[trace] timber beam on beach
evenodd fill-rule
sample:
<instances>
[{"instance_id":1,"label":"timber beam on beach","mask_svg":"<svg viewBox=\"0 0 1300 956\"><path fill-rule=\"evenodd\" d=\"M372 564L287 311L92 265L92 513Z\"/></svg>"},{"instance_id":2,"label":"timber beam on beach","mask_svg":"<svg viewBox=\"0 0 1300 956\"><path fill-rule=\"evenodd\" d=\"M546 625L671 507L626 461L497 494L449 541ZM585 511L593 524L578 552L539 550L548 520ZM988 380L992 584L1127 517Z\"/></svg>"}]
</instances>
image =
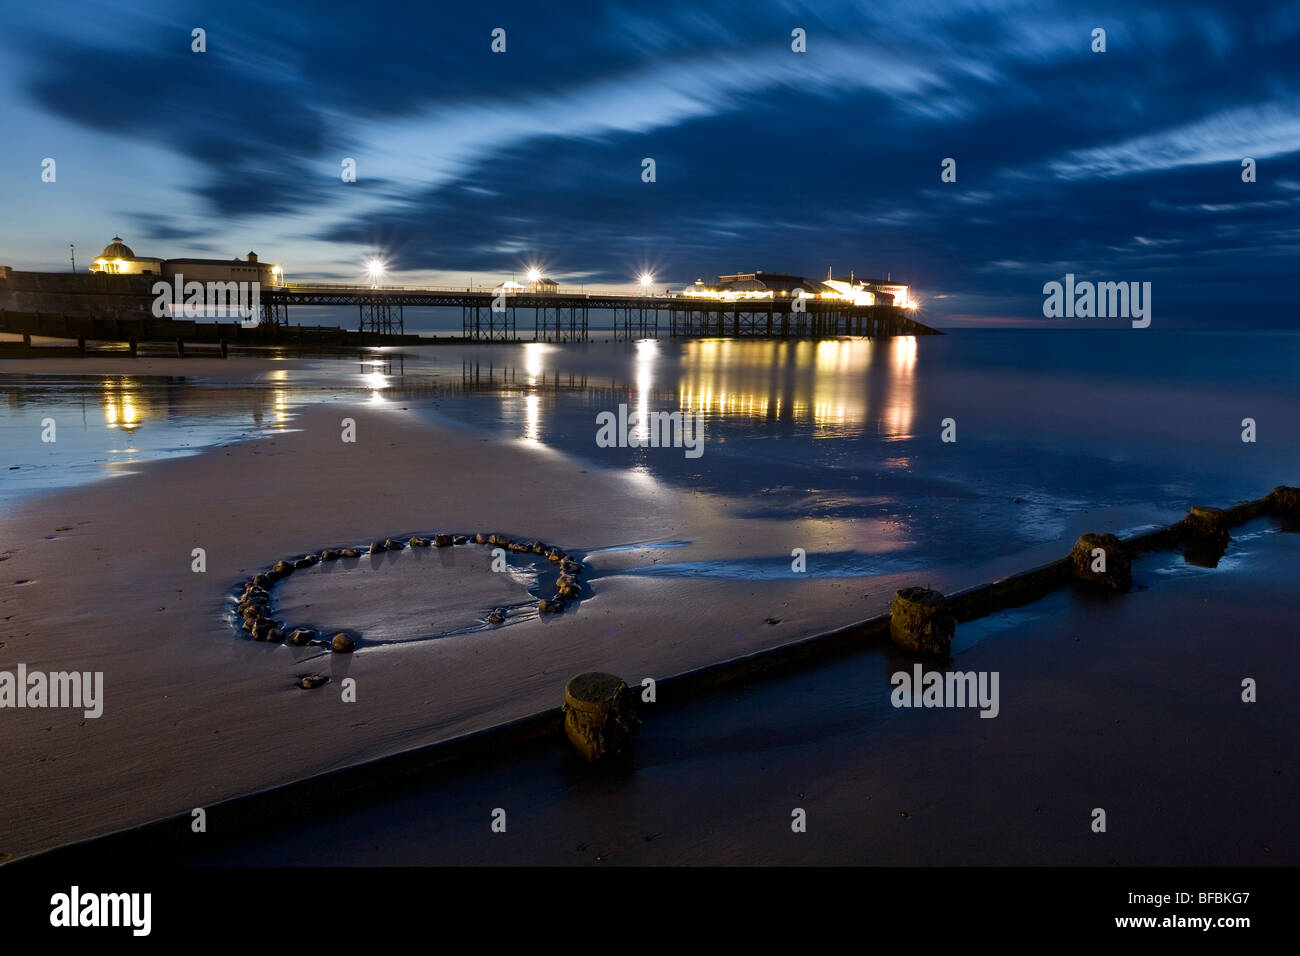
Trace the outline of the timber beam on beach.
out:
<instances>
[{"instance_id":1,"label":"timber beam on beach","mask_svg":"<svg viewBox=\"0 0 1300 956\"><path fill-rule=\"evenodd\" d=\"M1228 528L1269 514L1300 520L1300 488L1279 485L1269 495L1222 509L1193 506L1186 517L1174 523L1121 538L1108 534L1084 534L1069 555L1037 567L947 596L923 587L900 589L888 613L798 641L659 680L659 699L667 699L797 665L822 655L861 648L865 643L890 638L900 647L919 656L946 658L955 626L998 612L1032 603L1072 581L1093 582L1121 592L1130 590L1129 561L1141 552L1181 549L1190 563L1214 566L1228 544ZM496 545L513 552L543 554L562 568L556 596L539 608L544 614L579 594L577 579L583 566L562 551L536 542L518 541L502 535L479 535L400 539L371 544L371 552L425 546L444 538L447 543ZM242 610L248 595L292 572L283 562L246 583ZM1119 579L1096 569L1097 551L1108 552L1106 567L1121 568ZM269 599L252 602L261 611L254 618L270 617ZM345 551L320 553L323 560L356 555ZM1088 563L1086 570L1080 566L1080 545Z\"/></svg>"}]
</instances>

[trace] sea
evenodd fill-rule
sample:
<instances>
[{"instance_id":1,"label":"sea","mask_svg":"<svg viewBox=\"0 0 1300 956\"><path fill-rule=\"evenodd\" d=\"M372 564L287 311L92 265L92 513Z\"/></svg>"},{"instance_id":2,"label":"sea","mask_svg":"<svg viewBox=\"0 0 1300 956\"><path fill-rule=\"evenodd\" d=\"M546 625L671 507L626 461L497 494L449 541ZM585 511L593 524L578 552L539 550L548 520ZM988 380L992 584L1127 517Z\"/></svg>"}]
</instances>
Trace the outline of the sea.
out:
<instances>
[{"instance_id":1,"label":"sea","mask_svg":"<svg viewBox=\"0 0 1300 956\"><path fill-rule=\"evenodd\" d=\"M294 430L302 407L322 403L395 403L436 421L506 443L539 444L571 458L575 468L612 468L732 501L732 514L780 520L858 518L891 543L846 541L833 573L852 575L902 570L935 562L976 564L1067 536L1081 513L1109 515L1108 530L1120 533L1178 518L1193 503L1225 505L1264 494L1278 484L1300 484L1300 332L1016 329L950 330L937 336L796 341L720 339L614 341L611 334L581 345L537 342L429 345L304 358L279 354L258 377L190 375L80 374L42 371L42 360L8 363L0 377L0 513L20 508L35 495L106 479L128 483L149 462ZM604 447L596 440L601 413L617 414L621 404L630 412L689 412L703 420L703 439L697 457L681 447ZM764 573L750 566L713 573Z\"/></svg>"}]
</instances>

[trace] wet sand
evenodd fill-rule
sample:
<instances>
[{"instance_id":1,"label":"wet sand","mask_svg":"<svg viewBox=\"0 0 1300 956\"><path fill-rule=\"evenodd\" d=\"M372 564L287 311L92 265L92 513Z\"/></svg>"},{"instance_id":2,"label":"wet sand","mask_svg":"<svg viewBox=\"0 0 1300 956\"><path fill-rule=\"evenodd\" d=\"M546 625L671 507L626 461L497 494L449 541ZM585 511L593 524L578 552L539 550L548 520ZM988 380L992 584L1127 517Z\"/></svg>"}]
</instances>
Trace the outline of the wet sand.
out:
<instances>
[{"instance_id":1,"label":"wet sand","mask_svg":"<svg viewBox=\"0 0 1300 956\"><path fill-rule=\"evenodd\" d=\"M430 422L412 404L380 402L307 408L289 431L138 467L139 474L27 498L0 518L0 669L103 670L106 712L96 721L67 710L0 710L0 852L18 857L501 724L558 706L566 678L582 670L609 669L632 680L667 676L881 614L897 587L923 583L949 592L1060 557L1080 530L1131 528L1135 515L1118 508L1064 516L1062 538L978 561L872 577L657 576L630 572L654 564L760 566L788 560L791 547L805 548L812 568L868 546L884 555L905 548L897 523L870 517L753 518L753 502L659 482L638 471L601 471L536 442L490 440L475 432ZM587 598L567 613L434 640L420 639L420 616L436 617L428 633L460 626L505 597L483 590L471 558L429 572L427 588L400 609L408 642L386 645L366 640L367 622L388 621L402 588L357 593L361 645L353 656L254 643L230 626L231 588L279 558L401 534L477 530L540 538L589 558ZM199 375L201 359L67 359L68 371ZM280 363L231 360L211 374L261 376ZM319 691L301 691L295 680L313 670L333 678ZM342 703L338 690L345 675L357 679L357 702ZM357 420L357 444L340 442L340 418ZM191 549L206 549L207 572L191 572ZM734 766L737 794L747 791L743 754ZM761 753L764 736L733 738ZM1175 680L1160 689L1173 700L1183 691ZM1048 720L1042 740L1060 742ZM55 369L46 361L8 364Z\"/></svg>"},{"instance_id":2,"label":"wet sand","mask_svg":"<svg viewBox=\"0 0 1300 956\"><path fill-rule=\"evenodd\" d=\"M954 668L1000 672L1000 714L983 720L975 710L897 710L889 704L890 674L912 664L882 647L796 672L705 695L658 711L647 704L634 773L627 777L592 775L560 743L439 777L331 811L284 819L233 840L185 842L181 862L220 865L504 865L771 864L1193 866L1293 866L1300 862L1300 721L1300 690L1288 677L1300 663L1300 648L1292 638L1300 599L1288 584L1300 569L1300 534L1268 533L1234 545L1220 569L1188 569L1177 555L1150 555L1134 567L1140 590L1120 596L1073 585L1033 605L959 627ZM1241 702L1241 680L1250 675L1258 681L1258 703ZM499 806L508 813L506 834L490 832L491 812ZM807 833L791 832L791 811L798 806L807 812ZM1107 812L1107 832L1092 832L1092 810Z\"/></svg>"},{"instance_id":3,"label":"wet sand","mask_svg":"<svg viewBox=\"0 0 1300 956\"><path fill-rule=\"evenodd\" d=\"M17 709L0 712L5 771L0 777L0 851L18 857L490 726L556 706L569 675L600 668L641 678L666 676L879 614L893 591L918 575L772 580L666 579L612 573L628 565L669 559L653 550L614 551L589 561L590 596L573 611L470 636L367 649L350 656L251 642L231 629L231 588L281 557L403 533L486 530L540 538L576 552L638 542L691 541L671 550L671 561L773 557L798 544L812 555L839 547L846 532L865 537L872 528L842 519L794 523L729 517L738 502L672 489L639 476L583 468L542 446L488 441L458 429L431 426L397 404L308 408L295 423L300 430L141 466L141 474L34 497L0 519L0 669L104 671L104 716L84 721L80 711ZM923 574L935 586L950 588L983 580L985 568ZM313 670L334 678L323 690L303 692L296 679ZM344 675L357 679L357 702L344 704L335 690ZM344 415L357 420L357 443L339 440ZM191 551L206 549L207 572L191 572Z\"/></svg>"}]
</instances>

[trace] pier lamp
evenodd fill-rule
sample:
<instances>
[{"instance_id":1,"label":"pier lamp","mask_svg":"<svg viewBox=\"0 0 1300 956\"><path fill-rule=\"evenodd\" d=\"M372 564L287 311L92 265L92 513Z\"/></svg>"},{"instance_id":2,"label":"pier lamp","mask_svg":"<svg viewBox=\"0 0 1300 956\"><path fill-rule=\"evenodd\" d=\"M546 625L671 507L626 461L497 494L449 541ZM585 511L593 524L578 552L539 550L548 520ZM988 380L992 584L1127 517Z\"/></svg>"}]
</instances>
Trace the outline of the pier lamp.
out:
<instances>
[{"instance_id":1,"label":"pier lamp","mask_svg":"<svg viewBox=\"0 0 1300 956\"><path fill-rule=\"evenodd\" d=\"M654 277L652 273L648 272L644 272L639 276L640 285L644 290L648 291L653 283Z\"/></svg>"},{"instance_id":2,"label":"pier lamp","mask_svg":"<svg viewBox=\"0 0 1300 956\"><path fill-rule=\"evenodd\" d=\"M384 273L385 269L384 265L379 259L375 258L369 261L367 265L368 272L372 283L371 288L377 288L379 280Z\"/></svg>"}]
</instances>

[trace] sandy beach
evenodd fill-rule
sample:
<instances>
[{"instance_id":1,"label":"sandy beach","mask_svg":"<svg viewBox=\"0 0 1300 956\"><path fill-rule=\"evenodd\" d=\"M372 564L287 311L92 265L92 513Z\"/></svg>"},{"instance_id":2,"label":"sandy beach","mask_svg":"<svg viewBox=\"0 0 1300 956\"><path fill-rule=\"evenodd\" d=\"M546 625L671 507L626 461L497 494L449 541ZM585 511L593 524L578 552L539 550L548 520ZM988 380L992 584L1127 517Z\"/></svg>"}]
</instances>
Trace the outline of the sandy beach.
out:
<instances>
[{"instance_id":1,"label":"sandy beach","mask_svg":"<svg viewBox=\"0 0 1300 956\"><path fill-rule=\"evenodd\" d=\"M1054 533L975 561L956 552L898 573L771 576L756 569L789 562L792 548L803 548L810 564L839 562L869 546L885 557L909 546L894 520L838 509L766 516L749 500L657 478L641 469L604 469L540 441L498 439L444 420L396 396L295 406L273 430L181 457L133 464L126 475L26 496L0 518L0 669L103 671L104 715L92 720L73 710L7 709L0 724L6 771L0 783L0 852L18 858L492 727L559 706L566 679L587 669L611 671L638 685L883 614L895 589L920 583L950 593L1058 558L1082 529L1133 527L1135 512L1118 506L1055 515ZM396 552L303 570L279 588L286 617L359 635L355 655L255 642L234 626L234 588L280 559L385 538L439 532L499 532L556 545L585 560L584 598L562 615L537 615L526 574L492 575L485 549L472 547ZM271 360L93 359L34 363L58 375L187 375L187 387L220 381L260 384L287 363ZM1028 711L1021 748L1050 743L1051 709ZM756 567L754 576L681 572L720 564ZM1030 677L1041 686L1066 661L1042 659ZM899 761L911 737L872 742ZM498 605L511 609L505 626L489 627L484 615ZM302 690L297 681L311 672L331 678L322 688ZM942 766L973 743L958 733ZM1175 698L1186 689L1169 676L1160 692ZM344 418L355 421L356 442L341 441ZM191 570L194 548L206 552L206 572ZM355 702L341 699L345 676L355 679ZM1054 692L1085 701L1090 691L1062 686ZM737 738L730 762L752 746ZM656 563L675 567L671 575L651 574Z\"/></svg>"},{"instance_id":2,"label":"sandy beach","mask_svg":"<svg viewBox=\"0 0 1300 956\"><path fill-rule=\"evenodd\" d=\"M1191 568L1171 552L1147 555L1135 569L1141 588L1130 595L1103 594L1079 585L958 629L960 667L1000 673L1001 705L996 719L982 720L974 710L899 710L890 704L890 673L912 664L881 644L667 705L646 706L632 774L592 775L558 738L315 805L305 813L250 804L233 835L220 815L217 840L189 835L182 823L55 853L51 873L128 855L151 865L282 866L488 866L786 865L1155 867L1294 866L1300 858L1293 756L1300 744L1295 684L1274 678L1297 664L1294 642L1277 643L1297 613L1296 599L1273 597L1300 567L1300 537L1265 518L1242 529L1232 558L1219 569ZM1256 675L1262 693L1253 705L1238 696L1242 676ZM508 813L508 831L494 834L487 823L496 807ZM806 811L807 831L795 834L788 824L794 807ZM1109 814L1105 834L1088 825L1097 806Z\"/></svg>"},{"instance_id":3,"label":"sandy beach","mask_svg":"<svg viewBox=\"0 0 1300 956\"><path fill-rule=\"evenodd\" d=\"M0 787L0 850L17 857L479 729L558 705L568 676L600 668L636 679L666 676L879 614L904 576L773 581L669 580L613 575L620 567L659 559L641 548L594 556L586 576L592 595L568 613L450 639L366 648L351 656L250 642L230 625L231 588L281 558L390 535L438 531L495 531L550 541L573 552L640 543L682 541L671 560L729 559L836 550L853 523L810 521L792 530L786 523L731 519L732 502L574 463L541 446L489 443L461 430L433 426L396 403L306 409L286 434L206 450L196 456L141 465L138 474L34 497L1 519L0 664L48 670L104 671L104 716L89 721L73 711L11 710L0 725L7 769ZM451 617L465 617L465 566L431 582L431 598L446 593ZM987 568L926 575L926 580L945 589L978 581ZM311 694L296 687L297 676L317 669L335 682ZM153 361L132 371L199 372L198 362ZM357 702L344 705L335 689L344 675L357 679ZM356 419L357 442L340 441L342 417ZM191 571L191 551L205 548L207 572Z\"/></svg>"}]
</instances>

